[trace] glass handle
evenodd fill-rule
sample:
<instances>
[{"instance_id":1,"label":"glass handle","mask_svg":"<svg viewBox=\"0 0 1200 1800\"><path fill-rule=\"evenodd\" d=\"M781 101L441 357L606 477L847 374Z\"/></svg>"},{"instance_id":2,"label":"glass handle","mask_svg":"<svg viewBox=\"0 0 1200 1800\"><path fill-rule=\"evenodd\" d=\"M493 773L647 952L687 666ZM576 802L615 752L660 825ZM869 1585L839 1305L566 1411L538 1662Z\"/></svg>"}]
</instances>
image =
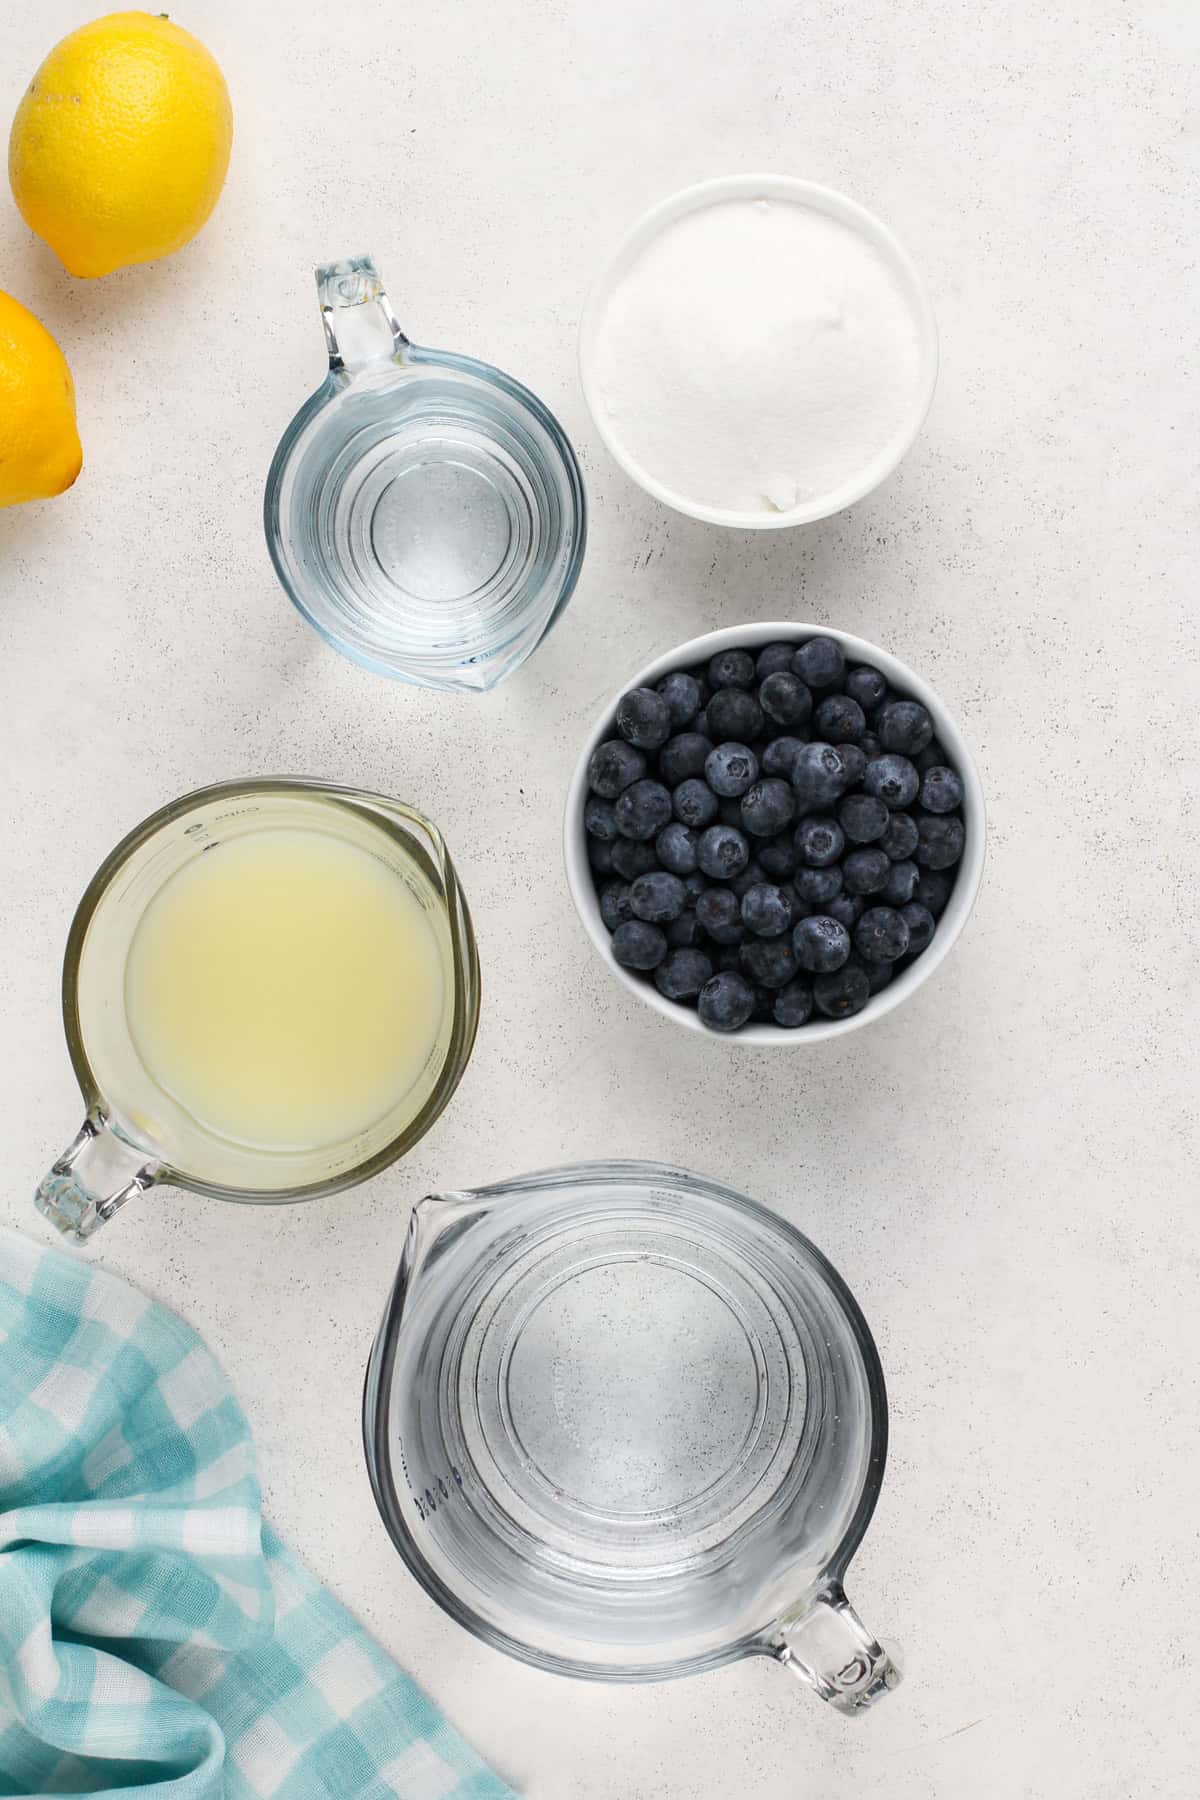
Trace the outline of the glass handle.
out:
<instances>
[{"instance_id":1,"label":"glass handle","mask_svg":"<svg viewBox=\"0 0 1200 1800\"><path fill-rule=\"evenodd\" d=\"M398 323L372 258L367 254L320 265L315 274L331 372L349 376L375 366L404 361L409 342Z\"/></svg>"},{"instance_id":2,"label":"glass handle","mask_svg":"<svg viewBox=\"0 0 1200 1800\"><path fill-rule=\"evenodd\" d=\"M901 1683L902 1672L891 1654L868 1632L838 1584L828 1584L800 1611L781 1620L779 1631L778 1659L840 1711L850 1716L864 1711Z\"/></svg>"},{"instance_id":3,"label":"glass handle","mask_svg":"<svg viewBox=\"0 0 1200 1800\"><path fill-rule=\"evenodd\" d=\"M145 1191L156 1181L159 1164L146 1160L146 1154L115 1136L101 1112L89 1113L75 1139L39 1184L34 1198L38 1209L62 1234L79 1242L85 1242L132 1197Z\"/></svg>"}]
</instances>

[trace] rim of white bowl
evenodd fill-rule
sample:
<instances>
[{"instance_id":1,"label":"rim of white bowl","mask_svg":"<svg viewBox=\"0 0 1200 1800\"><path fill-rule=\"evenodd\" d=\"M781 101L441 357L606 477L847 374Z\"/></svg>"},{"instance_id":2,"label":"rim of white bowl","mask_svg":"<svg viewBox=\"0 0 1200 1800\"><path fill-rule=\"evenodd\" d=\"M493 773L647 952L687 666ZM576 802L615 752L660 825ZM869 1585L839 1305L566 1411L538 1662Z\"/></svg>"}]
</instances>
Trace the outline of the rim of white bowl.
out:
<instances>
[{"instance_id":1,"label":"rim of white bowl","mask_svg":"<svg viewBox=\"0 0 1200 1800\"><path fill-rule=\"evenodd\" d=\"M712 178L676 192L650 208L631 227L589 293L580 325L579 366L584 396L595 427L614 460L635 483L664 504L699 521L748 530L774 530L812 523L844 510L878 486L895 470L918 436L933 400L938 370L937 326L925 286L911 258L891 229L865 207L836 190L799 177L762 173ZM596 382L595 351L600 319L613 290L648 243L677 219L706 206L740 198L782 198L827 214L865 237L881 251L900 281L920 329L921 367L910 413L904 424L857 475L828 494L783 512L767 514L716 508L678 494L659 481L628 452L606 416Z\"/></svg>"},{"instance_id":2,"label":"rim of white bowl","mask_svg":"<svg viewBox=\"0 0 1200 1800\"><path fill-rule=\"evenodd\" d=\"M567 881L576 910L593 945L613 976L635 997L672 1022L712 1040L731 1044L800 1047L845 1035L887 1015L906 1000L938 970L968 923L980 889L986 850L985 796L972 755L956 720L929 683L893 654L852 634L824 625L787 620L724 628L698 636L653 659L619 687L594 722L572 776L566 799L563 842ZM814 636L834 637L851 663L871 662L887 676L889 683L924 703L933 717L936 734L963 780L966 842L954 886L930 946L857 1014L845 1020L816 1020L792 1031L776 1025L752 1024L725 1035L703 1025L696 1010L663 998L650 980L641 980L618 964L611 950L611 937L600 915L598 895L587 856L583 817L589 760L596 746L612 732L617 702L631 688L654 683L672 670L705 660L725 648L759 649L769 642L801 640Z\"/></svg>"}]
</instances>

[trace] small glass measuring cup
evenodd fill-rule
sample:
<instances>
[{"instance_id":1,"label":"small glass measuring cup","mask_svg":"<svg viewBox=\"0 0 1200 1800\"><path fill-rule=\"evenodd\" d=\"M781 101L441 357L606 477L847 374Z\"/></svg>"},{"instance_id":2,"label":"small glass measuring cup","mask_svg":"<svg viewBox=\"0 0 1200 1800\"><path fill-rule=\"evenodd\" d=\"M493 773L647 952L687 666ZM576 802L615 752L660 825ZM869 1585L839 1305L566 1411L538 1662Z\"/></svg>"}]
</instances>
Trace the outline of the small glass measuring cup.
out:
<instances>
[{"instance_id":1,"label":"small glass measuring cup","mask_svg":"<svg viewBox=\"0 0 1200 1800\"><path fill-rule=\"evenodd\" d=\"M565 607L578 577L586 541L585 495L575 454L556 419L527 388L489 364L411 344L398 324L371 257L359 256L321 266L316 273L330 374L285 430L268 474L264 513L268 545L280 581L298 609L333 647L368 669L419 685L480 691L492 688L529 656Z\"/></svg>"},{"instance_id":2,"label":"small glass measuring cup","mask_svg":"<svg viewBox=\"0 0 1200 1800\"><path fill-rule=\"evenodd\" d=\"M697 1175L645 1162L611 1162L557 1169L478 1190L428 1197L415 1207L399 1274L369 1361L364 1400L364 1436L370 1479L385 1525L411 1573L451 1616L485 1642L551 1671L596 1679L643 1681L685 1675L754 1654L774 1656L845 1714L865 1709L900 1681L899 1669L847 1603L841 1581L874 1511L886 1455L887 1407L879 1359L860 1309L834 1269L802 1234L754 1203Z\"/></svg>"},{"instance_id":3,"label":"small glass measuring cup","mask_svg":"<svg viewBox=\"0 0 1200 1800\"><path fill-rule=\"evenodd\" d=\"M193 791L139 824L106 858L83 895L70 929L63 970L63 1011L68 1050L88 1110L81 1130L36 1190L38 1209L67 1236L85 1240L132 1197L161 1182L222 1199L247 1202L280 1202L310 1199L346 1188L381 1171L423 1136L451 1098L471 1054L479 1015L479 967L469 913L444 841L435 827L412 808L379 795L302 779L285 777L230 782ZM291 1150L261 1149L221 1137L198 1120L150 1077L134 1043L126 1013L125 972L129 950L145 911L169 877L219 844L269 829L321 831L380 858L404 883L427 917L442 965L443 1010L431 1052L413 1085L379 1120L344 1141Z\"/></svg>"}]
</instances>

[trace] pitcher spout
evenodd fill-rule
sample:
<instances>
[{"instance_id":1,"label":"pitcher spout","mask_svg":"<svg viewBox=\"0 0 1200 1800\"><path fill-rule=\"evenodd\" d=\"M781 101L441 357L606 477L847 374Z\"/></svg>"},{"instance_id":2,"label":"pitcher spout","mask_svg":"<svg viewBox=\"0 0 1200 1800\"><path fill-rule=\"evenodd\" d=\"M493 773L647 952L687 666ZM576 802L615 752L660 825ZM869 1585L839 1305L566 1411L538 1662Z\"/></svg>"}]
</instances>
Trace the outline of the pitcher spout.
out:
<instances>
[{"instance_id":1,"label":"pitcher spout","mask_svg":"<svg viewBox=\"0 0 1200 1800\"><path fill-rule=\"evenodd\" d=\"M493 1210L493 1205L486 1197L467 1190L425 1196L417 1202L410 1217L397 1284L400 1295L407 1299L416 1283L426 1275L451 1245L459 1240L465 1231Z\"/></svg>"}]
</instances>

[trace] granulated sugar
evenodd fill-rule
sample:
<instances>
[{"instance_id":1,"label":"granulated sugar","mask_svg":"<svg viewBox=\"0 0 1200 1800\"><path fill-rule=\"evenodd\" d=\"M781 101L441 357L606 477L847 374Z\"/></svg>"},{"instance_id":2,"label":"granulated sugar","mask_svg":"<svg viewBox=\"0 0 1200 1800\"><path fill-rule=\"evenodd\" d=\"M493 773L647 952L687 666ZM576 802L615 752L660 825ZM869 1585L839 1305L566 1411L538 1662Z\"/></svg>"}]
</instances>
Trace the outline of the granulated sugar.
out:
<instances>
[{"instance_id":1,"label":"granulated sugar","mask_svg":"<svg viewBox=\"0 0 1200 1800\"><path fill-rule=\"evenodd\" d=\"M595 353L600 405L626 451L646 473L683 500L726 511L782 513L835 492L861 472L909 425L920 375L920 339L913 306L885 258L866 237L812 208L785 200L750 199L709 205L674 221L647 245L612 292L600 321Z\"/></svg>"}]
</instances>

